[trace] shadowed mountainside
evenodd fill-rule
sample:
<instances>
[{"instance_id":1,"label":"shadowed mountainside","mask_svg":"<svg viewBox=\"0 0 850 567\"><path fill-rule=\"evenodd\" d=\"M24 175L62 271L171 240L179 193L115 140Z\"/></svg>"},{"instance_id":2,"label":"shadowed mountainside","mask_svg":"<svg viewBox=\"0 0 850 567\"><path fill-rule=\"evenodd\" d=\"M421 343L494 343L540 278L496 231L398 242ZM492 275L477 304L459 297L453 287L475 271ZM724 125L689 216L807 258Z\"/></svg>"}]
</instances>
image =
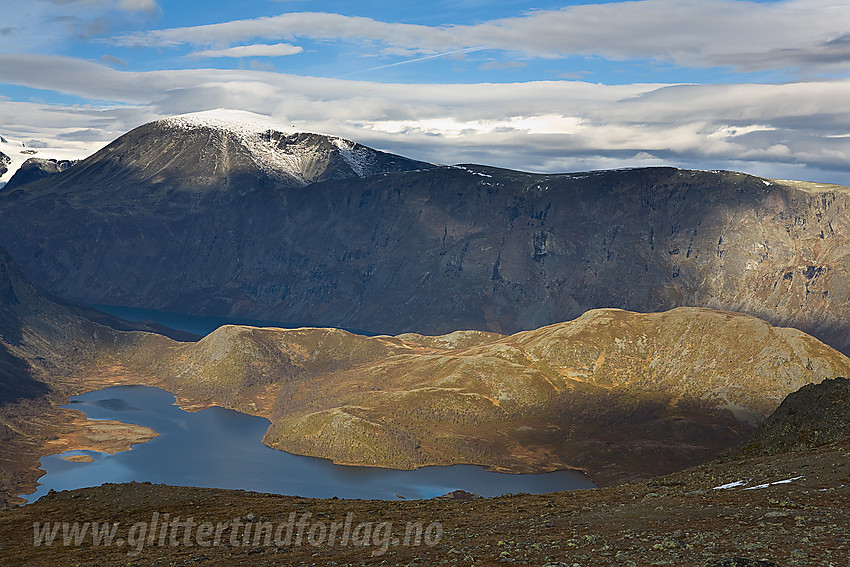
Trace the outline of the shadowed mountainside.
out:
<instances>
[{"instance_id":1,"label":"shadowed mountainside","mask_svg":"<svg viewBox=\"0 0 850 567\"><path fill-rule=\"evenodd\" d=\"M224 326L196 343L138 345L117 355L123 365L176 393L185 407L219 404L267 417L273 421L264 441L271 446L292 452L331 458L337 462L402 468L463 462L522 472L536 472L573 467L587 470L597 483L606 483L666 473L709 460L723 450L744 441L756 425L791 392L808 383L848 373L850 360L835 350L795 329L777 328L750 316L697 308L679 308L665 313L641 314L609 309L592 311L575 320L509 336L467 330L436 337L414 335L364 337L333 329L277 329Z\"/></svg>"},{"instance_id":2,"label":"shadowed mountainside","mask_svg":"<svg viewBox=\"0 0 850 567\"><path fill-rule=\"evenodd\" d=\"M742 452L748 455L760 453L773 454L791 451L802 451L817 447L847 440L850 436L850 380L842 377L815 384L808 384L788 396L776 410L760 425Z\"/></svg>"},{"instance_id":3,"label":"shadowed mountainside","mask_svg":"<svg viewBox=\"0 0 850 567\"><path fill-rule=\"evenodd\" d=\"M78 412L57 408L70 395L119 383L125 378L118 375L104 377L89 370L128 337L136 335L159 337L150 333L129 333L133 329L165 329L158 327L129 323L86 307L70 304L44 294L24 279L8 255L0 248L0 507L9 502L10 491L32 484L38 475L34 469L40 456L47 454L45 444L59 435L80 430L74 423ZM173 337L184 340L197 339L194 335L168 330Z\"/></svg>"},{"instance_id":4,"label":"shadowed mountainside","mask_svg":"<svg viewBox=\"0 0 850 567\"><path fill-rule=\"evenodd\" d=\"M537 175L479 166L434 167L324 136L281 132L200 113L200 118L175 118L142 126L65 172L0 193L0 211L7 226L0 238L28 275L54 293L91 303L133 306L196 314L237 316L393 333L413 331L434 334L469 328L509 333L575 318L591 308L613 307L649 313L679 306L702 306L751 314L777 325L797 327L846 352L850 352L850 282L848 250L850 190L845 187L763 179L738 173L689 171L661 168L555 175Z\"/></svg>"}]
</instances>

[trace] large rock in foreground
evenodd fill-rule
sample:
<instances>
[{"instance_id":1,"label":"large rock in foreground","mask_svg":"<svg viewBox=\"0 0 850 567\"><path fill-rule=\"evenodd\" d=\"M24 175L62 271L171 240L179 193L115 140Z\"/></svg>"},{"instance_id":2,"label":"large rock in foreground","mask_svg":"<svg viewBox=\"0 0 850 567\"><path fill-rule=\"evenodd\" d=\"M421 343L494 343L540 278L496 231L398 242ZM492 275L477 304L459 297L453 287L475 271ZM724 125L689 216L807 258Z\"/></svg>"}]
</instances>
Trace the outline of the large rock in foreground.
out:
<instances>
[{"instance_id":1,"label":"large rock in foreground","mask_svg":"<svg viewBox=\"0 0 850 567\"><path fill-rule=\"evenodd\" d=\"M771 454L792 451L801 451L850 439L850 379L840 377L815 384L809 384L788 396L777 409L765 420L754 434L743 451L745 454L764 453Z\"/></svg>"}]
</instances>

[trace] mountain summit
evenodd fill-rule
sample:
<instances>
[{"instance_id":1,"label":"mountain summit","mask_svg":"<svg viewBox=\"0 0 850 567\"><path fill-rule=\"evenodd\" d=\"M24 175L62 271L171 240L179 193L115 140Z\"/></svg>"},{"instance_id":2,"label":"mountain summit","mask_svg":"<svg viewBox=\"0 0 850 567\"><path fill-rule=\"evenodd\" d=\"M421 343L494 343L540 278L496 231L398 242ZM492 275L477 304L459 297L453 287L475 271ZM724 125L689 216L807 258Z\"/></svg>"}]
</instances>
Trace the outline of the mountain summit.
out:
<instances>
[{"instance_id":1,"label":"mountain summit","mask_svg":"<svg viewBox=\"0 0 850 567\"><path fill-rule=\"evenodd\" d=\"M243 166L254 167L271 178L292 185L305 185L317 181L369 176L390 171L403 171L428 167L427 164L375 150L342 138L317 134L290 132L267 116L239 110L217 109L167 118L142 127L149 131L159 129L170 134L175 130L183 132L173 138L190 138L195 144L200 140L206 140L198 165L203 167L205 173L209 173L209 161L215 161L212 171L240 170Z\"/></svg>"},{"instance_id":2,"label":"mountain summit","mask_svg":"<svg viewBox=\"0 0 850 567\"><path fill-rule=\"evenodd\" d=\"M410 331L435 335L468 328L507 334L573 319L590 309L612 307L641 312L663 311L679 306L706 307L755 315L779 326L794 326L850 354L850 187L767 179L738 173L657 168L564 174L532 174L476 165L432 166L328 136L289 133L258 115L215 111L165 119L137 128L69 170L0 192L0 211L5 225L0 240L28 277L54 294L88 303L131 306L195 314L233 316L397 334Z\"/></svg>"},{"instance_id":3,"label":"mountain summit","mask_svg":"<svg viewBox=\"0 0 850 567\"><path fill-rule=\"evenodd\" d=\"M193 192L214 190L243 193L262 187L301 187L314 182L332 179L360 178L392 171L403 171L427 168L431 165L372 149L342 138L309 133L292 133L266 116L243 111L219 109L166 118L143 125L127 133L66 172L40 185L31 185L37 191L43 188L52 194L70 192L81 197L80 188L84 187L83 194L99 194L106 191L124 196L153 195L158 201L170 191Z\"/></svg>"}]
</instances>

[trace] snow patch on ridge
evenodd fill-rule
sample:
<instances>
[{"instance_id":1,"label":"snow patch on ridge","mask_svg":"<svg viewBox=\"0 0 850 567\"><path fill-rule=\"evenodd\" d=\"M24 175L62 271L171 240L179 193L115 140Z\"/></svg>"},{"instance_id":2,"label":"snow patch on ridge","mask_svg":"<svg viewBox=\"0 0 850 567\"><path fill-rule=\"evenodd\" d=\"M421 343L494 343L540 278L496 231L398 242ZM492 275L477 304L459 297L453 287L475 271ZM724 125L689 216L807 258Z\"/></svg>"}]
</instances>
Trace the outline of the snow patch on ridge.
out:
<instances>
[{"instance_id":1,"label":"snow patch on ridge","mask_svg":"<svg viewBox=\"0 0 850 567\"><path fill-rule=\"evenodd\" d=\"M249 139L269 131L286 132L284 127L269 116L253 113L246 110L220 109L185 114L166 118L160 121L170 126L187 129L202 127L224 130L245 138Z\"/></svg>"},{"instance_id":2,"label":"snow patch on ridge","mask_svg":"<svg viewBox=\"0 0 850 567\"><path fill-rule=\"evenodd\" d=\"M248 149L258 166L263 170L276 177L294 178L304 184L308 183L304 178L305 166L310 157L304 144L299 144L285 152L277 148L278 142L271 136L272 132L286 133L285 128L270 117L246 111L227 109L216 109L170 117L160 121L163 125L188 131L203 128L215 129L229 133Z\"/></svg>"},{"instance_id":3,"label":"snow patch on ridge","mask_svg":"<svg viewBox=\"0 0 850 567\"><path fill-rule=\"evenodd\" d=\"M357 175L362 178L366 176L371 165L374 157L373 153L367 148L363 146L359 146L354 142L340 138L332 138L331 142L339 151L340 155L348 164Z\"/></svg>"},{"instance_id":4,"label":"snow patch on ridge","mask_svg":"<svg viewBox=\"0 0 850 567\"><path fill-rule=\"evenodd\" d=\"M77 161L89 155L76 148L44 147L32 148L22 141L11 139L3 135L0 139L0 153L4 154L8 159L0 158L0 162L7 168L6 172L0 176L0 186L5 185L28 158L35 158Z\"/></svg>"},{"instance_id":5,"label":"snow patch on ridge","mask_svg":"<svg viewBox=\"0 0 850 567\"><path fill-rule=\"evenodd\" d=\"M314 169L315 162L327 158L316 144L305 140L281 144L281 137L290 137L295 134L270 117L246 111L226 109L212 110L181 115L161 120L167 126L188 130L199 128L211 128L229 133L248 149L259 167L275 177L294 178L306 186L310 181L305 176L305 172ZM326 137L358 177L364 177L368 174L374 158L373 151L350 141L334 137Z\"/></svg>"}]
</instances>

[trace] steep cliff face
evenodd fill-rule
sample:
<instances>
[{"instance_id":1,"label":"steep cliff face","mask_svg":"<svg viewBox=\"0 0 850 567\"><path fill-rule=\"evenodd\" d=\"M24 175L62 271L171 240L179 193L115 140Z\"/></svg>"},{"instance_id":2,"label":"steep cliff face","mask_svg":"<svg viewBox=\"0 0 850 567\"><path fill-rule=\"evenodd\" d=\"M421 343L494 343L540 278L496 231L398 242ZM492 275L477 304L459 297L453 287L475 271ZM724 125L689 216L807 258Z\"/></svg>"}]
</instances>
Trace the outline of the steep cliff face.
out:
<instances>
[{"instance_id":1,"label":"steep cliff face","mask_svg":"<svg viewBox=\"0 0 850 567\"><path fill-rule=\"evenodd\" d=\"M386 332L442 333L465 328L509 333L571 319L592 308L611 307L648 312L683 306L703 306L754 314L775 324L798 327L850 353L850 271L847 210L850 188L770 180L735 173L687 171L663 168L557 175L535 175L478 166L428 168L393 156L360 177L343 168L345 158L333 149L321 166L299 166L300 177L273 175L259 162L280 163L294 135L273 134L269 156L240 142L232 132L196 124L165 128L156 122L134 132L67 172L0 194L0 211L9 227L0 237L27 273L56 293L89 302L139 306L189 313L229 315ZM336 146L332 138L319 138L318 146Z\"/></svg>"}]
</instances>

